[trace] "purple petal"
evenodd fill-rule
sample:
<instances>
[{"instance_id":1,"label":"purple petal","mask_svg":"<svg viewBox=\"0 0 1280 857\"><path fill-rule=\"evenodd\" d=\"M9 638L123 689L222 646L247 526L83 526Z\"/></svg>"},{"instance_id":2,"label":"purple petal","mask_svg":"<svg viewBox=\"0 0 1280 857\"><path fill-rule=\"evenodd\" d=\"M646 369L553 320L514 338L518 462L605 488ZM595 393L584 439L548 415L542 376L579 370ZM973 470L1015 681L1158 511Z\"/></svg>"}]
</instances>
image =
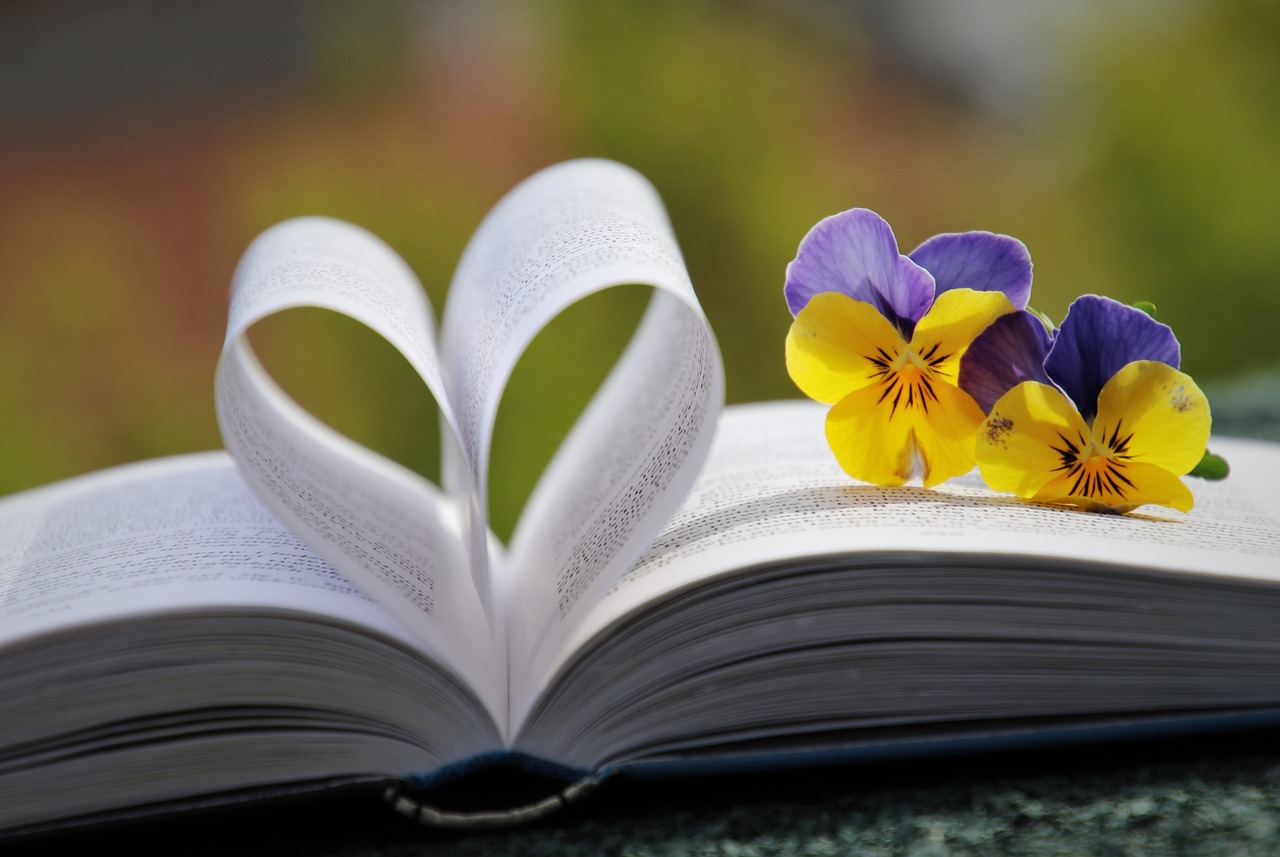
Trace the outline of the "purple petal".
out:
<instances>
[{"instance_id":1,"label":"purple petal","mask_svg":"<svg viewBox=\"0 0 1280 857\"><path fill-rule=\"evenodd\" d=\"M824 219L814 226L801 242L796 257L787 267L784 292L791 313L798 313L815 293L827 291L840 292L874 305L907 336L933 302L934 282L930 274L899 253L896 240L888 224L878 215L866 209L852 209Z\"/></svg>"},{"instance_id":2,"label":"purple petal","mask_svg":"<svg viewBox=\"0 0 1280 857\"><path fill-rule=\"evenodd\" d=\"M910 254L910 258L934 276L937 294L955 288L967 288L979 291L1001 291L1020 309L1025 308L1030 295L1032 280L1032 265L1029 252L1023 243L1009 236L980 231L940 234L926 241Z\"/></svg>"},{"instance_id":3,"label":"purple petal","mask_svg":"<svg viewBox=\"0 0 1280 857\"><path fill-rule=\"evenodd\" d=\"M985 413L990 413L996 401L1014 386L1025 381L1035 381L1052 384L1043 364L1051 343L1050 335L1041 321L1029 312L1023 311L1006 314L998 318L973 340L961 359L958 385L972 396Z\"/></svg>"},{"instance_id":4,"label":"purple petal","mask_svg":"<svg viewBox=\"0 0 1280 857\"><path fill-rule=\"evenodd\" d=\"M1140 360L1159 361L1178 369L1180 362L1180 347L1171 329L1140 310L1100 296L1088 295L1076 299L1071 305L1045 361L1045 368L1049 375L1071 399L1086 420L1091 420L1096 412L1097 397L1104 384L1126 364Z\"/></svg>"}]
</instances>

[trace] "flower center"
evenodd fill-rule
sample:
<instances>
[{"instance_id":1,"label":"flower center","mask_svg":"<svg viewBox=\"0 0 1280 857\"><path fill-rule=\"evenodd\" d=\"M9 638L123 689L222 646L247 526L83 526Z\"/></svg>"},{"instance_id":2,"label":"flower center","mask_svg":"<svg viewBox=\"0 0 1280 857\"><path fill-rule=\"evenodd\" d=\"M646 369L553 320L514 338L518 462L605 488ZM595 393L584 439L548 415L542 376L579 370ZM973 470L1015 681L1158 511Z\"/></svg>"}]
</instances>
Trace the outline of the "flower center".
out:
<instances>
[{"instance_id":1,"label":"flower center","mask_svg":"<svg viewBox=\"0 0 1280 857\"><path fill-rule=\"evenodd\" d=\"M1061 446L1052 447L1060 455L1061 463L1054 471L1065 473L1068 479L1073 479L1070 495L1099 500L1114 504L1112 498L1126 499L1127 492L1136 490L1136 485L1124 474L1132 457L1128 452L1133 433L1122 434L1122 420L1118 420L1108 437L1105 426L1097 436L1090 430L1088 438L1080 432L1074 442L1060 432Z\"/></svg>"},{"instance_id":2,"label":"flower center","mask_svg":"<svg viewBox=\"0 0 1280 857\"><path fill-rule=\"evenodd\" d=\"M894 355L879 347L875 354L866 357L876 368L873 374L881 390L877 404L889 404L891 418L898 413L899 407L905 411L918 408L927 415L931 404L939 401L934 386L938 383L945 383L946 372L941 365L952 355L939 353L939 344L935 343L923 354L917 355L910 345L904 344Z\"/></svg>"}]
</instances>

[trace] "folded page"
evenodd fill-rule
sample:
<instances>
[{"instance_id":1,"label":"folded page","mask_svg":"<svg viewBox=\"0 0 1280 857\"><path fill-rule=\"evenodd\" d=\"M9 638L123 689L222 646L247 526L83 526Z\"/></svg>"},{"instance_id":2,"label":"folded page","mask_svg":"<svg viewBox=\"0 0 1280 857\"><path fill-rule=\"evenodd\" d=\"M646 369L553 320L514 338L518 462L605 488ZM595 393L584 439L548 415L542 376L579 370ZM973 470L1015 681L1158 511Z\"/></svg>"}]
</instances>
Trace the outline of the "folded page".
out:
<instances>
[{"instance_id":1,"label":"folded page","mask_svg":"<svg viewBox=\"0 0 1280 857\"><path fill-rule=\"evenodd\" d=\"M609 161L583 160L550 167L517 187L488 216L465 251L451 287L442 330L444 377L457 413L463 463L445 467L447 487L462 474L475 474L475 496L484 499L494 424L505 384L520 357L537 334L568 305L610 286L648 284L656 291L636 337L543 476L520 521L499 581L510 618L510 651L522 654L512 673L523 673L525 657L543 635L555 636L626 569L679 503L706 455L723 395L722 370L714 340L699 306L660 198L648 182L630 169Z\"/></svg>"},{"instance_id":2,"label":"folded page","mask_svg":"<svg viewBox=\"0 0 1280 857\"><path fill-rule=\"evenodd\" d=\"M260 367L245 334L254 321L289 307L316 306L346 313L384 336L417 369L440 406L446 427L453 421L439 373L429 304L412 273L390 249L361 229L337 221L309 218L280 224L260 237L245 255L234 280L228 334L217 376L218 418L225 444L250 486L274 514L316 552L368 592L435 651L445 653L452 667L477 683L479 693L491 702L500 667L483 601L487 589L468 577L472 566L461 537L455 505L425 479L330 430L293 403Z\"/></svg>"}]
</instances>

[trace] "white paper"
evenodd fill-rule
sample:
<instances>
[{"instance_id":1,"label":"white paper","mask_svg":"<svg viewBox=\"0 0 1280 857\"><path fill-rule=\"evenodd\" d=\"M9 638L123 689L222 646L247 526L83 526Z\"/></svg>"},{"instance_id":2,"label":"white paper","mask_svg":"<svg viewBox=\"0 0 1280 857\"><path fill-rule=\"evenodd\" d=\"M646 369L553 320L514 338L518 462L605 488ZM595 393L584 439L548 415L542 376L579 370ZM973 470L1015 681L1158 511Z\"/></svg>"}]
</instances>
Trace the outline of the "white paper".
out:
<instances>
[{"instance_id":1,"label":"white paper","mask_svg":"<svg viewBox=\"0 0 1280 857\"><path fill-rule=\"evenodd\" d=\"M226 339L228 345L241 337L253 323L279 311L304 306L327 308L360 321L387 339L419 373L447 418L451 420L437 356L434 314L419 282L400 257L375 236L349 223L320 217L306 217L280 223L260 235L243 255L233 278Z\"/></svg>"},{"instance_id":2,"label":"white paper","mask_svg":"<svg viewBox=\"0 0 1280 857\"><path fill-rule=\"evenodd\" d=\"M1219 483L1190 479L1197 505L1189 515L1150 506L1126 516L1100 515L1030 504L987 490L975 472L930 490L916 487L883 488L854 482L840 470L826 445L822 428L827 407L802 400L730 407L724 413L711 456L684 504L633 567L597 604L561 648L552 673L594 636L632 611L679 590L733 571L781 562L803 565L805 558L880 552L919 554L932 551L1118 564L1192 574L1280 581L1280 501L1273 486L1280 484L1280 457L1273 445L1216 438L1212 446L1235 465L1231 478ZM530 677L534 685L550 681L549 673ZM517 720L527 714L527 707L516 709Z\"/></svg>"},{"instance_id":3,"label":"white paper","mask_svg":"<svg viewBox=\"0 0 1280 857\"><path fill-rule=\"evenodd\" d=\"M636 172L611 162L587 160L551 167L514 189L485 220L465 252L451 288L438 361L432 337L430 312L417 283L396 255L370 235L343 223L310 217L271 229L252 245L236 274L227 341L218 375L219 419L228 448L263 501L314 550L349 575L434 648L463 659L467 675L479 675L483 657L491 658L487 673L526 672L529 651L553 652L579 616L626 570L678 504L706 455L723 395L722 369L711 331L699 307L659 197ZM420 373L442 408L445 498L420 479L336 435L295 406L262 371L243 336L253 322L283 308L324 306L360 320L387 338ZM504 558L488 530L485 511L489 453L495 416L509 375L527 346L555 315L585 296L613 285L647 283L656 290L645 319L615 371L553 461L520 523L511 554ZM491 618L491 645L478 638L474 606L456 581L469 570L480 606ZM496 604L489 594L496 581L503 588Z\"/></svg>"},{"instance_id":4,"label":"white paper","mask_svg":"<svg viewBox=\"0 0 1280 857\"><path fill-rule=\"evenodd\" d=\"M575 626L649 545L688 492L709 450L723 394L721 370L715 346L703 319L674 298L658 293L632 345L596 399L560 449L521 517L509 559L518 609L511 612L513 699L524 700L540 689L528 680L542 673Z\"/></svg>"},{"instance_id":5,"label":"white paper","mask_svg":"<svg viewBox=\"0 0 1280 857\"><path fill-rule=\"evenodd\" d=\"M514 683L527 675L530 651L555 648L537 639L545 634L558 638L631 563L679 503L706 455L723 395L722 370L713 337L698 304L662 204L655 190L635 172L612 162L588 160L562 164L539 173L509 194L489 215L466 250L450 290L442 337L443 372L456 410L466 472L476 473L475 491L483 503L494 422L505 383L525 348L556 314L589 294L619 284L648 284L656 289L647 314L630 346L545 473L521 518L500 574Z\"/></svg>"},{"instance_id":6,"label":"white paper","mask_svg":"<svg viewBox=\"0 0 1280 857\"><path fill-rule=\"evenodd\" d=\"M278 519L319 555L360 586L416 635L447 666L465 676L501 723L505 709L506 679L487 617L468 576L467 560L450 505L428 481L346 439L309 416L284 395L262 369L241 339L224 352L217 376L218 413L222 436L246 483Z\"/></svg>"},{"instance_id":7,"label":"white paper","mask_svg":"<svg viewBox=\"0 0 1280 857\"><path fill-rule=\"evenodd\" d=\"M483 558L470 557L460 531L459 508L466 509L468 499L448 500L428 481L335 433L296 406L262 370L245 336L252 323L285 308L304 306L326 307L361 321L386 338L418 372L440 406L446 444L455 443L453 415L440 372L430 307L419 283L395 253L371 235L349 224L322 218L305 218L280 224L260 236L247 251L234 278L227 337L217 375L218 418L225 444L250 486L274 513L316 552L365 589L433 650L444 653L448 664L469 677L487 702L504 711L505 678L486 608L488 581Z\"/></svg>"},{"instance_id":8,"label":"white paper","mask_svg":"<svg viewBox=\"0 0 1280 857\"><path fill-rule=\"evenodd\" d=\"M252 607L320 614L365 627L379 634L407 641L411 634L283 526L248 490L224 452L168 458L117 468L0 500L0 645L97 621L116 620L157 611L176 612L232 607Z\"/></svg>"}]
</instances>

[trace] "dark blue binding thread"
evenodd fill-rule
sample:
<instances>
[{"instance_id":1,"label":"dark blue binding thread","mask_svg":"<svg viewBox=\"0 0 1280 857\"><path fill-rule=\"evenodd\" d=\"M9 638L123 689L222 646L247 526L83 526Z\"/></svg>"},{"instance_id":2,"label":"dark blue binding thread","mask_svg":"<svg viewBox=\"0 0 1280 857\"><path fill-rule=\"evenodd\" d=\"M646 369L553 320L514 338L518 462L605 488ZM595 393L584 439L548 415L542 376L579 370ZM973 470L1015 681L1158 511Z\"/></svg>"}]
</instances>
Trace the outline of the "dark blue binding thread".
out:
<instances>
[{"instance_id":1,"label":"dark blue binding thread","mask_svg":"<svg viewBox=\"0 0 1280 857\"><path fill-rule=\"evenodd\" d=\"M428 774L413 776L384 789L384 798L399 813L421 824L446 828L496 828L523 824L554 812L594 791L602 778L591 773L512 751L496 751L472 757L447 765ZM458 810L443 808L424 796L422 792L447 790L450 785L473 777L510 775L513 771L551 780L563 784L555 792L533 801L502 809Z\"/></svg>"}]
</instances>

